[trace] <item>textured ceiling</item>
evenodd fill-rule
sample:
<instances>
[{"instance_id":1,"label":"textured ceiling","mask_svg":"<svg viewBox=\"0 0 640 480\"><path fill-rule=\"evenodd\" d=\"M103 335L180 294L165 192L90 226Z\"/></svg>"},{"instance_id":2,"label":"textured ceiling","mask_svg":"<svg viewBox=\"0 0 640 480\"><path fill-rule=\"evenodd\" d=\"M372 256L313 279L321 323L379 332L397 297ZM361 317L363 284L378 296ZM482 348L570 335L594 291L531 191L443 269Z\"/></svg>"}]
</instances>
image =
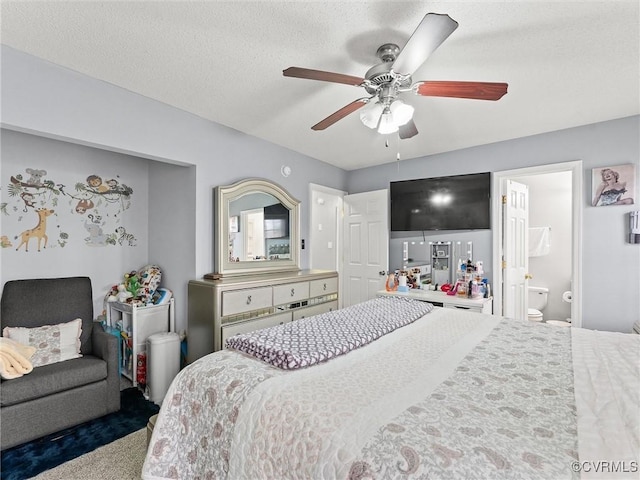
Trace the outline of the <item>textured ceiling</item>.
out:
<instances>
[{"instance_id":1,"label":"textured ceiling","mask_svg":"<svg viewBox=\"0 0 640 480\"><path fill-rule=\"evenodd\" d=\"M2 1L2 43L9 46L348 170L395 161L397 152L407 159L622 117L640 113L640 9L638 1L391 2L387 1L351 2L139 1ZM447 13L460 25L413 76L414 80L451 80L508 82L509 93L498 102L407 95L402 98L416 107L414 119L420 134L404 141L394 135L382 136L362 125L356 112L323 131L311 131L311 126L348 103L367 94L363 88L281 76L284 68L295 66L361 76L378 61L374 53L381 44L393 41L402 47L427 12Z\"/></svg>"}]
</instances>

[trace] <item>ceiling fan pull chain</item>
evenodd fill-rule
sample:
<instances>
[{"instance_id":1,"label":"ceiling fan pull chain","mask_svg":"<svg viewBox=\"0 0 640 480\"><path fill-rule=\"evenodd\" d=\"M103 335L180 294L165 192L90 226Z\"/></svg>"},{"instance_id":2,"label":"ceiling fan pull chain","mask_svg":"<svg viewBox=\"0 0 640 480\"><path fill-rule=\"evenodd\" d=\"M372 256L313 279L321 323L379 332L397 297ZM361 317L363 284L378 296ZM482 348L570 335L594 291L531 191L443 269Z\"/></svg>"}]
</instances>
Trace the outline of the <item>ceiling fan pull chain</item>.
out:
<instances>
[{"instance_id":1,"label":"ceiling fan pull chain","mask_svg":"<svg viewBox=\"0 0 640 480\"><path fill-rule=\"evenodd\" d=\"M398 135L395 136L396 140L396 157L397 171L399 174L400 168L400 136L398 132Z\"/></svg>"}]
</instances>

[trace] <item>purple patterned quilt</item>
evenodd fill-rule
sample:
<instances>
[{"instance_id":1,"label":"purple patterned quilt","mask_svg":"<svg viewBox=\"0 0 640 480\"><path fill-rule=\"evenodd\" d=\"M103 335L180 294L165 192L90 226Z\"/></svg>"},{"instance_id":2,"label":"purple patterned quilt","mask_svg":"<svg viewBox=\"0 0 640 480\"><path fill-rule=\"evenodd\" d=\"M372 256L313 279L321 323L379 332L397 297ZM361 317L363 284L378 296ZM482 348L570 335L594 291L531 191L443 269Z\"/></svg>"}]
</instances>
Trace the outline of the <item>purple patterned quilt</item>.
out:
<instances>
[{"instance_id":1,"label":"purple patterned quilt","mask_svg":"<svg viewBox=\"0 0 640 480\"><path fill-rule=\"evenodd\" d=\"M288 370L306 367L328 360L370 343L384 335L415 321L431 311L434 307L429 303L401 297L383 297L374 299L339 310L265 329L236 335L227 340L226 347L246 353L277 367Z\"/></svg>"}]
</instances>

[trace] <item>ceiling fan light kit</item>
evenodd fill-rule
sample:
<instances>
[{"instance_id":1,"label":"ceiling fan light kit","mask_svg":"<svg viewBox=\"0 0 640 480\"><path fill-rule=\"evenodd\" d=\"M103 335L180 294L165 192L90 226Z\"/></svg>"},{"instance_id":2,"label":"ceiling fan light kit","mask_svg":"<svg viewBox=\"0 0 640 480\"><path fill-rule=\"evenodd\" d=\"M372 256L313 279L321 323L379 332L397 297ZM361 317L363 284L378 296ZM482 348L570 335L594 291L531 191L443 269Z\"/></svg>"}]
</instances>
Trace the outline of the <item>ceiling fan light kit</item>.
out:
<instances>
[{"instance_id":1,"label":"ceiling fan light kit","mask_svg":"<svg viewBox=\"0 0 640 480\"><path fill-rule=\"evenodd\" d=\"M384 105L380 102L373 103L365 108L360 112L360 119L365 126L372 129L377 129L378 133L383 134L388 134L397 132L400 126L407 124L413 118L414 108L398 99L396 99L389 105Z\"/></svg>"},{"instance_id":2,"label":"ceiling fan light kit","mask_svg":"<svg viewBox=\"0 0 640 480\"><path fill-rule=\"evenodd\" d=\"M414 111L415 110L413 106L407 104L400 100L396 100L391 104L389 108L395 122L399 126L404 125L412 119Z\"/></svg>"},{"instance_id":3,"label":"ceiling fan light kit","mask_svg":"<svg viewBox=\"0 0 640 480\"><path fill-rule=\"evenodd\" d=\"M393 116L387 108L380 117L380 122L378 128L378 132L381 134L389 134L397 132L399 127L397 123L394 121Z\"/></svg>"},{"instance_id":4,"label":"ceiling fan light kit","mask_svg":"<svg viewBox=\"0 0 640 480\"><path fill-rule=\"evenodd\" d=\"M372 129L376 128L379 134L388 134L398 132L399 138L404 139L411 138L419 132L413 120L414 107L398 99L399 95L408 92L421 96L449 97L497 101L506 94L508 85L504 83L449 81L420 81L413 83L411 76L459 25L446 14L427 13L402 49L391 42L380 46L376 52L382 63L374 66L367 71L364 78L336 73L290 66L282 72L284 76L345 84L364 88L371 97L356 100L330 115L312 127L313 130L324 130L351 113L369 104L360 114L360 119L365 126Z\"/></svg>"},{"instance_id":5,"label":"ceiling fan light kit","mask_svg":"<svg viewBox=\"0 0 640 480\"><path fill-rule=\"evenodd\" d=\"M364 108L360 113L360 119L364 125L371 129L377 128L381 116L384 109L380 103L376 102Z\"/></svg>"}]
</instances>

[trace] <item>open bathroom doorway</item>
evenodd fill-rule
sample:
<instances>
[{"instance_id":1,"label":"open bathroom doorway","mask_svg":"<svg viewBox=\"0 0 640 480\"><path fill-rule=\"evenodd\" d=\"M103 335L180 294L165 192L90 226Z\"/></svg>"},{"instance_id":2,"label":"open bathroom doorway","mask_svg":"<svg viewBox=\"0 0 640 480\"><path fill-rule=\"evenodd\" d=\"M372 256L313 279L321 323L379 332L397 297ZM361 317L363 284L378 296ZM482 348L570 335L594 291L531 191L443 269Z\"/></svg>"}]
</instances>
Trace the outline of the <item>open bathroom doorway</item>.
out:
<instances>
[{"instance_id":1,"label":"open bathroom doorway","mask_svg":"<svg viewBox=\"0 0 640 480\"><path fill-rule=\"evenodd\" d=\"M513 304L512 296L517 294L513 288L502 288L505 282L505 248L516 248L515 257L524 259L526 270L519 273L523 278L519 279L520 294L524 303L517 316L526 318L529 285L549 288L547 304L544 319L563 320L570 316L572 326L581 327L581 276L582 264L581 243L583 196L583 177L581 160L563 163L525 168L493 173L492 197L493 217L493 256L494 286L494 314L506 314L505 307ZM502 201L507 192L510 182L525 185L529 193L529 204L526 212L528 227L533 227L532 235L546 230L549 248L541 248L534 242L531 250L528 246L529 234L526 241L510 239L510 229L504 227L505 218ZM571 292L571 302L567 303L562 297L567 290Z\"/></svg>"}]
</instances>

